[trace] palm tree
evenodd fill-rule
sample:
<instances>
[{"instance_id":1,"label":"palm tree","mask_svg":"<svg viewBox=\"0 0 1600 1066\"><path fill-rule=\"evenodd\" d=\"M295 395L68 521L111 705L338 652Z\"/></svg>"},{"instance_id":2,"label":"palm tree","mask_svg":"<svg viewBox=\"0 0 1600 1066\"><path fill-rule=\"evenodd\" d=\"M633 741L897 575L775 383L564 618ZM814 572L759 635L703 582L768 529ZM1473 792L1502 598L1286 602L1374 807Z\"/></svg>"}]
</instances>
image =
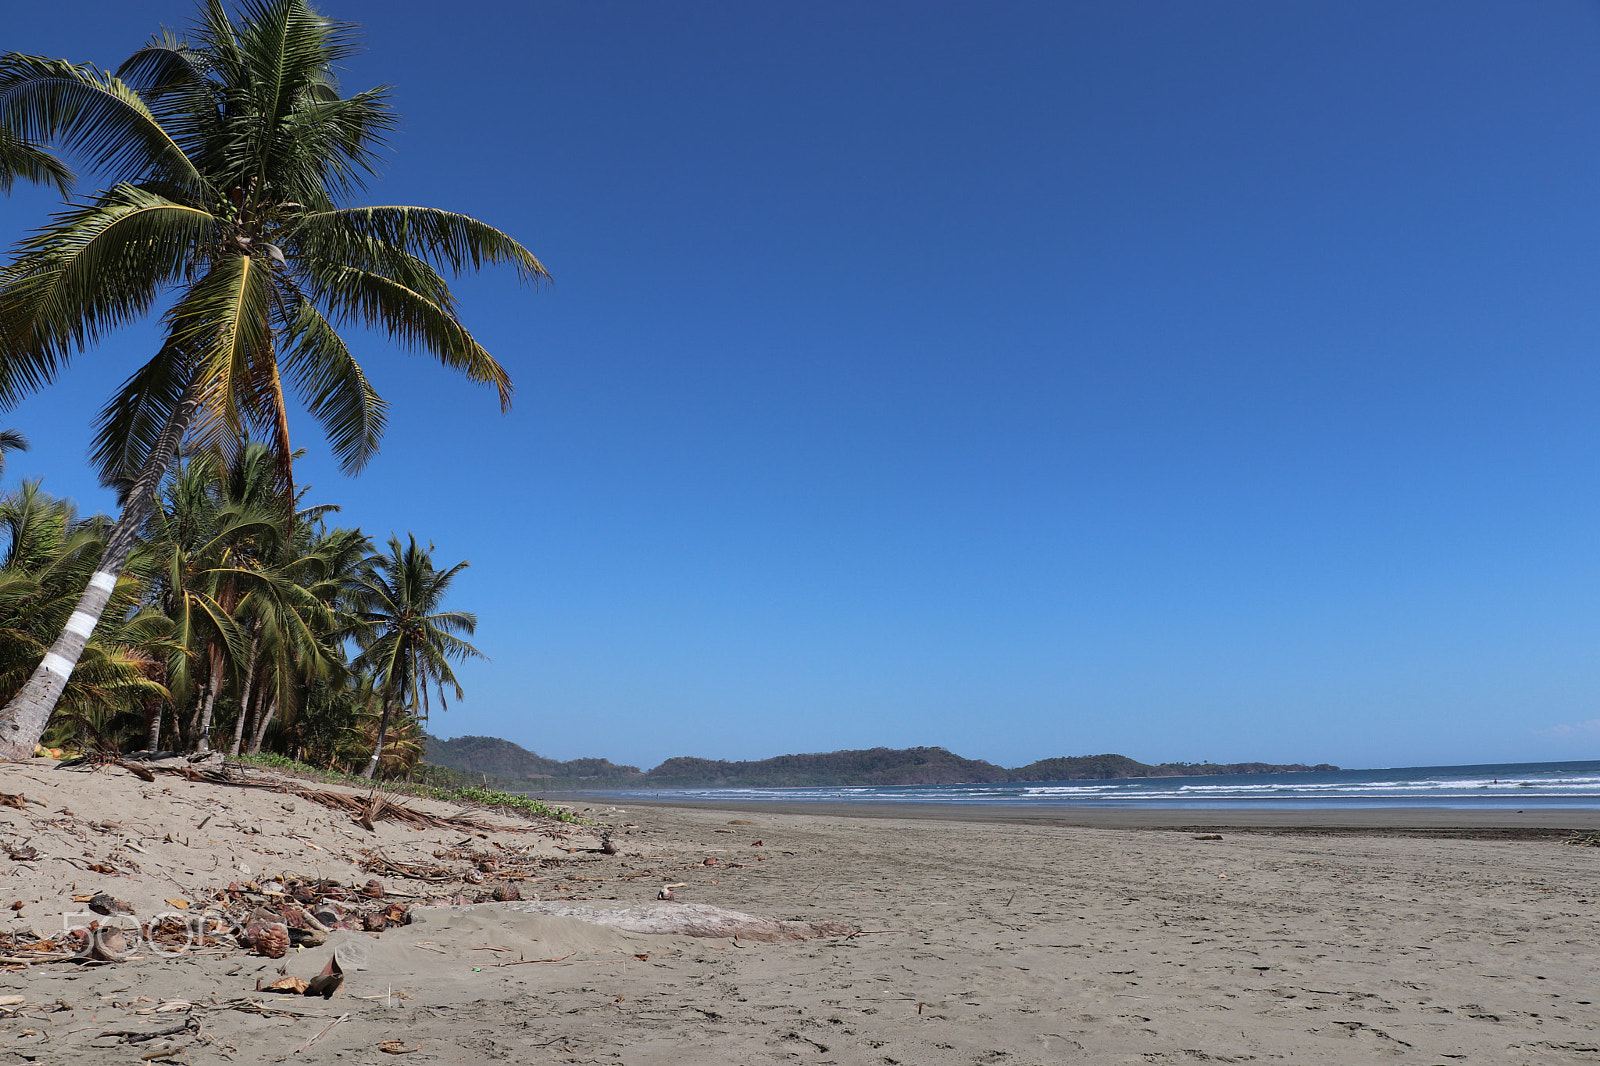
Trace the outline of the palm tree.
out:
<instances>
[{"instance_id":1,"label":"palm tree","mask_svg":"<svg viewBox=\"0 0 1600 1066\"><path fill-rule=\"evenodd\" d=\"M431 559L432 545L423 550L409 533L406 546L391 534L387 554L374 555L350 594L354 612L364 625L354 635L361 652L352 665L354 672L371 675L382 700L371 756L361 774L371 780L380 761L387 732L396 710L406 710L421 721L428 718L431 692L436 692L442 709L446 704L446 686L453 687L458 700L464 695L449 663L484 655L456 634L473 634L477 618L469 612L443 612L439 610L451 581L470 564L463 561L446 570L436 570Z\"/></svg>"},{"instance_id":2,"label":"palm tree","mask_svg":"<svg viewBox=\"0 0 1600 1066\"><path fill-rule=\"evenodd\" d=\"M249 751L259 751L269 726L275 724L293 730L295 716L313 692L348 688L350 680L344 646L360 623L349 610L348 595L372 550L370 540L360 529L327 528L302 520L295 526L295 537L275 565L285 580L295 586L293 603L250 594L241 606L241 614L252 631L250 688L257 696ZM289 609L303 623L297 628L286 627ZM243 715L236 724L233 754L237 754Z\"/></svg>"},{"instance_id":3,"label":"palm tree","mask_svg":"<svg viewBox=\"0 0 1600 1066\"><path fill-rule=\"evenodd\" d=\"M70 502L52 497L35 482L27 482L0 500L0 668L0 696L8 696L23 685L49 640L60 630L103 548L107 521L102 517L80 520ZM93 721L107 735L124 731L111 723L134 701L141 702L147 697L165 698L168 690L154 678L160 673L159 652L166 647L171 623L157 612L139 609L141 582L130 575L123 578L111 598L108 622L87 646L64 691L61 705Z\"/></svg>"},{"instance_id":4,"label":"palm tree","mask_svg":"<svg viewBox=\"0 0 1600 1066\"><path fill-rule=\"evenodd\" d=\"M548 279L543 265L509 235L464 215L422 207L346 205L362 189L394 120L383 87L341 98L331 69L355 50L352 26L321 16L304 0L240 0L237 20L219 0L204 0L191 40L162 35L134 54L116 73L13 53L0 56L0 187L15 177L61 183L69 172L44 145L72 152L112 183L83 202L71 204L20 245L15 260L0 270L0 409L51 382L77 351L165 302L163 345L123 385L101 412L93 452L102 480L120 489L123 511L77 609L22 691L0 712L0 756L30 754L132 548L179 442L229 455L251 429L271 440L285 497L292 497L285 378L323 428L346 472L357 472L378 449L387 411L338 333L338 326L367 325L498 391L504 409L512 388L506 371L463 327L444 275L506 263L527 283Z\"/></svg>"}]
</instances>

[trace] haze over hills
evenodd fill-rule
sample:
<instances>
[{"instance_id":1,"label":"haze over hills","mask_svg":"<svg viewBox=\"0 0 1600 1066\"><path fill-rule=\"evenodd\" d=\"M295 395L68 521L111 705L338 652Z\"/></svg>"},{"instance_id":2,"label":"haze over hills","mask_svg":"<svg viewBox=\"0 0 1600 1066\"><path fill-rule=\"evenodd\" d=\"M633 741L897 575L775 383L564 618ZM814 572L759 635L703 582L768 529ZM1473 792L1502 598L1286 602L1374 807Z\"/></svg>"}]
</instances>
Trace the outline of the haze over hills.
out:
<instances>
[{"instance_id":1,"label":"haze over hills","mask_svg":"<svg viewBox=\"0 0 1600 1066\"><path fill-rule=\"evenodd\" d=\"M1107 779L1338 770L1331 764L1205 763L1146 764L1118 754L1051 758L1010 769L982 760L969 760L939 747L887 748L787 755L752 761L711 760L686 756L670 758L648 771L598 758L561 761L547 758L501 738L467 736L446 740L428 736L426 761L455 770L484 774L505 785L525 784L545 789L599 787L777 787L931 785Z\"/></svg>"}]
</instances>

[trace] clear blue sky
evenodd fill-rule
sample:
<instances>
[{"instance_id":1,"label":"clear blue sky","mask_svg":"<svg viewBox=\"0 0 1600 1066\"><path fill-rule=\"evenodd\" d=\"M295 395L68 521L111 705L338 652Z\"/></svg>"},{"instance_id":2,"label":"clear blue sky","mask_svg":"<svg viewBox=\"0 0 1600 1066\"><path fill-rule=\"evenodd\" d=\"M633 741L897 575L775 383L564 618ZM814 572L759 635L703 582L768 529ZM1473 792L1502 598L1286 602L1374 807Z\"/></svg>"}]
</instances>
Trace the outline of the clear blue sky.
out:
<instances>
[{"instance_id":1,"label":"clear blue sky","mask_svg":"<svg viewBox=\"0 0 1600 1066\"><path fill-rule=\"evenodd\" d=\"M462 209L513 232L545 260L557 283L537 294L497 276L462 283L465 319L517 379L514 412L427 362L362 339L359 354L394 410L384 454L357 480L338 475L309 420L297 423L304 481L372 534L415 530L448 562L471 559L453 605L477 611L487 663L462 670L469 697L432 723L440 735L500 734L553 757L599 755L647 766L677 753L733 758L878 745L938 745L1005 764L1111 750L1147 760L1324 760L1354 766L1595 757L1600 750L1600 9L1579 3L556 3L323 0L326 13L363 23L369 50L344 73L348 90L388 81L405 119L388 172L368 199ZM110 506L84 466L91 414L151 346L136 329L81 360L55 388L5 418L37 443L6 468L93 508ZM7 4L0 47L115 65L160 25L185 22L185 0ZM0 202L0 238L9 244L50 206L31 191Z\"/></svg>"}]
</instances>

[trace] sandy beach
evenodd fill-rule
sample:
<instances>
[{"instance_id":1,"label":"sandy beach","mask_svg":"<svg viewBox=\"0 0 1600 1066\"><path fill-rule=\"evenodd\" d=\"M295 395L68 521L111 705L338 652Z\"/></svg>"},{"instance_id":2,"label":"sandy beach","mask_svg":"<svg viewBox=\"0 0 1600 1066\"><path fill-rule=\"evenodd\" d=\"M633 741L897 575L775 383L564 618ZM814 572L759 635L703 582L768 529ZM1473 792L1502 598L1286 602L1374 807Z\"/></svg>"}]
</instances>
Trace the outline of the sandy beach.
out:
<instances>
[{"instance_id":1,"label":"sandy beach","mask_svg":"<svg viewBox=\"0 0 1600 1066\"><path fill-rule=\"evenodd\" d=\"M1 861L0 886L13 944L61 933L61 913L85 910L73 900L101 891L127 903L141 921L184 900L186 913L236 914L278 885L349 885L355 910L399 905L411 922L378 932L338 928L276 960L249 953L220 928L209 945L170 954L131 947L126 962L7 962L0 1050L14 1062L383 1062L965 1064L1272 1062L1569 1063L1600 1061L1599 849L1562 843L1600 825L1594 813L1337 812L1238 820L1186 812L1077 812L1054 819L1002 809L717 808L578 802L589 825L542 825L406 798L408 809L481 825L414 828L391 818L364 829L351 815L285 791L308 784L257 778L249 789L161 776L152 784L114 767L87 774L31 764L0 768L0 791L26 799L0 810ZM858 933L775 941L644 933L590 921L689 903L784 920L848 923ZM345 983L330 999L256 991L283 976L314 977L337 951ZM523 902L470 902L494 885L517 884ZM386 898L360 902L359 886L379 878ZM675 885L673 905L653 903L663 883ZM599 850L603 830L619 845L614 855Z\"/></svg>"}]
</instances>

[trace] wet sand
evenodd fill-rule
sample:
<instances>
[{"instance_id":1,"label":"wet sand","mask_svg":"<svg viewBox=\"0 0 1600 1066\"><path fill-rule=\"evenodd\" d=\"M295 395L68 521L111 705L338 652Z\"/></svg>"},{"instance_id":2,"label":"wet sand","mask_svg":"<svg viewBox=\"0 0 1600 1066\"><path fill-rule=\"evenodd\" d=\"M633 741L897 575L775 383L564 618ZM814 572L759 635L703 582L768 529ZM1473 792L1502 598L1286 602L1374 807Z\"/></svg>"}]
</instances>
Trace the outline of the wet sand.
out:
<instances>
[{"instance_id":1,"label":"wet sand","mask_svg":"<svg viewBox=\"0 0 1600 1066\"><path fill-rule=\"evenodd\" d=\"M1523 809L1455 809L1411 807L1331 809L1239 809L1127 807L1059 807L1036 805L903 803L888 801L865 803L795 802L755 800L706 802L631 798L618 795L606 800L638 807L667 807L839 818L879 818L1136 830L1219 831L1330 835L1348 833L1368 835L1432 835L1483 838L1563 838L1575 832L1600 832L1600 810L1565 808ZM594 796L552 795L552 799L582 808L595 805Z\"/></svg>"}]
</instances>

